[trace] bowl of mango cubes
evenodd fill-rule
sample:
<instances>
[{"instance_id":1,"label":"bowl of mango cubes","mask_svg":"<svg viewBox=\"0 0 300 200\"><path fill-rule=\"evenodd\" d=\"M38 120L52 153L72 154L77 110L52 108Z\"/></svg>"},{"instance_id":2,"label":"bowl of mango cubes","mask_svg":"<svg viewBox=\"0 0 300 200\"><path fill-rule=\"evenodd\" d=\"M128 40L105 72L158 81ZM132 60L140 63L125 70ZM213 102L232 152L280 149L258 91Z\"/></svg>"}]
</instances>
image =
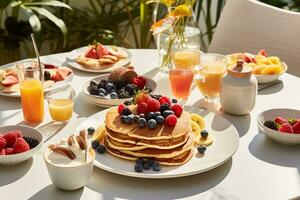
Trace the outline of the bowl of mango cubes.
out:
<instances>
[{"instance_id":1,"label":"bowl of mango cubes","mask_svg":"<svg viewBox=\"0 0 300 200\"><path fill-rule=\"evenodd\" d=\"M280 58L275 56L268 56L268 55L265 50L261 50L255 55L256 54L246 53L238 53L227 55L228 64L229 66L237 64L237 60L242 60L250 66L252 67L252 73L256 76L258 83L267 83L275 81L284 73L287 71L288 67L286 63L280 60Z\"/></svg>"}]
</instances>

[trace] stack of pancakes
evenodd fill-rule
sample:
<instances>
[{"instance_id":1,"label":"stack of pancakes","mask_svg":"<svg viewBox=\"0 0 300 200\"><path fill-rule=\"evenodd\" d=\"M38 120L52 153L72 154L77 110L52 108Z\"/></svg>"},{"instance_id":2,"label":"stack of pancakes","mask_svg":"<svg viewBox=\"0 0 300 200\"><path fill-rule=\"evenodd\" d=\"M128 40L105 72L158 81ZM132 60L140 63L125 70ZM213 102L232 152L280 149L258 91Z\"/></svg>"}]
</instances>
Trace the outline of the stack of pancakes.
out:
<instances>
[{"instance_id":1,"label":"stack of pancakes","mask_svg":"<svg viewBox=\"0 0 300 200\"><path fill-rule=\"evenodd\" d=\"M129 160L135 160L138 158L151 158L159 162L164 165L180 165L186 163L193 155L193 151L194 135L191 131L190 122L190 117L188 113L184 111L179 119L178 117L176 126L172 127L164 125L158 125L154 130L147 127L139 128L136 123L128 124L121 123L120 116L118 113L117 108L111 108L106 115L106 124L104 143L108 152L117 157ZM131 106L131 109L134 115L137 107Z\"/></svg>"}]
</instances>

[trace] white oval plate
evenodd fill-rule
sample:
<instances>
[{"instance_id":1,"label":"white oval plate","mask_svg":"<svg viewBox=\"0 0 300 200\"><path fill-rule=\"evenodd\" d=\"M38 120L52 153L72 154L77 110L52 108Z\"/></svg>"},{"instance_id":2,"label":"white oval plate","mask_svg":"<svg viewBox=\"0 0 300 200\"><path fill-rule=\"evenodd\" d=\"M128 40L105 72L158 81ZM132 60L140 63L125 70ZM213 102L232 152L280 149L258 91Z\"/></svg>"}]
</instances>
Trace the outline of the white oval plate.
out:
<instances>
[{"instance_id":1,"label":"white oval plate","mask_svg":"<svg viewBox=\"0 0 300 200\"><path fill-rule=\"evenodd\" d=\"M125 160L115 157L108 153L102 154L97 154L94 163L95 166L104 170L114 173L127 176L142 178L158 179L165 178L171 178L187 176L204 172L217 167L221 165L231 158L236 151L239 145L239 136L235 127L229 122L217 114L207 112L204 117L206 124L206 129L208 130L214 141L212 145L208 147L204 156L200 157L195 148L195 153L192 159L184 165L172 167L163 165L160 172L155 172L151 170L145 171L142 173L138 173L134 171L135 162ZM76 133L83 129L90 127L98 128L104 121L107 110L104 110L88 118L76 128ZM200 113L198 108L193 108L193 112Z\"/></svg>"},{"instance_id":2,"label":"white oval plate","mask_svg":"<svg viewBox=\"0 0 300 200\"><path fill-rule=\"evenodd\" d=\"M287 134L279 133L281 132L269 128L263 125L263 123L267 120L274 120L275 117L280 116L286 119L293 118L299 119L300 117L300 112L299 110L284 108L279 108L277 109L272 109L261 112L258 116L257 119L258 128L267 136L275 141L283 144L292 145L300 144L300 134Z\"/></svg>"},{"instance_id":3,"label":"white oval plate","mask_svg":"<svg viewBox=\"0 0 300 200\"><path fill-rule=\"evenodd\" d=\"M73 72L63 81L61 81L54 83L53 87L49 88L47 88L43 91L45 92L49 92L53 90L61 88L65 86L72 81L73 77ZM9 93L5 93L0 90L0 94L1 96L16 97L20 97L20 93L19 92ZM23 61L19 61L17 62L16 62L4 65L0 67L1 70L4 69L12 67L17 63L19 63ZM28 60L27 58L26 60L22 60L24 61Z\"/></svg>"},{"instance_id":4,"label":"white oval plate","mask_svg":"<svg viewBox=\"0 0 300 200\"><path fill-rule=\"evenodd\" d=\"M79 70L87 72L100 73L107 73L112 71L117 68L122 67L129 64L131 60L132 56L131 52L125 48L119 47L117 48L120 48L125 52L127 53L127 58L119 60L118 62L111 66L111 67L100 70L90 69L81 65L82 64L78 64L75 60L78 56L85 53L88 48L88 46L86 46L74 50L70 52L66 59L67 59L67 63L74 68ZM105 45L106 48L110 48L112 46L108 45Z\"/></svg>"},{"instance_id":5,"label":"white oval plate","mask_svg":"<svg viewBox=\"0 0 300 200\"><path fill-rule=\"evenodd\" d=\"M90 84L90 81L94 80L98 82L99 82L103 79L107 80L109 75L110 74L104 74L102 75L97 77L90 80L85 83L82 89L82 92L87 100L89 102L93 104L102 106L107 107L117 106L118 105L123 103L128 100L130 100L133 98L117 99L112 99L107 96L105 97L101 97L94 95L89 94L88 88ZM145 76L143 76L146 80L146 86L152 89L152 93L155 91L157 86L154 80Z\"/></svg>"}]
</instances>

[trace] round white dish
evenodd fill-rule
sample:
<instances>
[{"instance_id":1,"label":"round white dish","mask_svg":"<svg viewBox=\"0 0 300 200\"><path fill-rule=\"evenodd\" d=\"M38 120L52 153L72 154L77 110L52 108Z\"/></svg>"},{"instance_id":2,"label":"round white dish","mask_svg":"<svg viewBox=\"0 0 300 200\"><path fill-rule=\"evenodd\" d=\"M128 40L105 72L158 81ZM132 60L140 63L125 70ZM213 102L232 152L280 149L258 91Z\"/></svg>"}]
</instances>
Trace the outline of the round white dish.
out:
<instances>
[{"instance_id":1,"label":"round white dish","mask_svg":"<svg viewBox=\"0 0 300 200\"><path fill-rule=\"evenodd\" d=\"M97 82L99 82L104 79L107 80L109 75L110 74L104 74L100 76L99 76L88 81L83 85L82 92L86 98L88 102L93 103L91 104L99 105L103 107L109 107L116 106L123 103L128 100L130 100L133 98L117 99L112 99L108 97L110 96L102 97L98 96L89 94L88 87L89 89L90 81L94 80ZM155 91L157 86L155 81L148 77L143 76L146 80L146 86L152 89L152 93Z\"/></svg>"},{"instance_id":2,"label":"round white dish","mask_svg":"<svg viewBox=\"0 0 300 200\"><path fill-rule=\"evenodd\" d=\"M45 92L49 92L53 90L61 88L65 86L72 81L73 77L73 71L65 80L54 83L53 87L47 88L43 91ZM9 93L5 93L0 90L0 94L1 96L16 97L21 97L20 92ZM31 59L27 59L13 63L7 64L0 67L0 69L4 69L12 67L17 63L19 63L23 61L29 60L33 60Z\"/></svg>"},{"instance_id":3,"label":"round white dish","mask_svg":"<svg viewBox=\"0 0 300 200\"><path fill-rule=\"evenodd\" d=\"M275 117L280 116L287 119L291 118L295 118L299 119L300 117L300 111L298 110L291 109L285 108L280 108L276 109L272 109L261 112L258 116L257 119L258 128L267 136L277 142L283 144L289 145L293 145L300 144L300 134L294 134L282 133L278 131L269 128L263 125L263 123L267 120L274 120Z\"/></svg>"},{"instance_id":4,"label":"round white dish","mask_svg":"<svg viewBox=\"0 0 300 200\"><path fill-rule=\"evenodd\" d=\"M87 46L72 50L66 58L67 59L67 63L72 67L79 70L87 72L100 73L107 73L112 71L117 68L122 67L129 64L131 60L132 56L131 52L125 48L119 47L117 48L119 48L123 49L121 50L127 53L127 58L119 60L119 61L110 67L108 68L99 70L91 69L84 67L80 64L78 64L75 60L78 56L85 53L88 48L88 46ZM110 48L111 46L109 45L105 45L106 48Z\"/></svg>"},{"instance_id":5,"label":"round white dish","mask_svg":"<svg viewBox=\"0 0 300 200\"><path fill-rule=\"evenodd\" d=\"M39 130L32 128L28 126L18 125L7 125L9 126L4 126L0 127L0 134L10 131L16 130L20 130L22 132L23 136L28 136L36 138L39 142L39 145L32 149L28 151L22 153L9 155L0 155L0 164L5 165L14 165L20 163L29 159L40 149L43 143L43 138L42 134Z\"/></svg>"},{"instance_id":6,"label":"round white dish","mask_svg":"<svg viewBox=\"0 0 300 200\"><path fill-rule=\"evenodd\" d=\"M157 172L150 170L140 173L135 172L134 169L135 162L125 160L115 157L108 153L102 154L97 154L94 162L94 166L110 172L122 175L141 178L157 179L181 177L201 173L217 167L221 165L231 158L236 151L239 145L239 136L235 127L229 122L220 116L214 113L207 113L204 117L206 124L206 129L208 130L214 141L212 145L208 147L204 156L200 157L196 149L193 158L184 165L172 167L163 165L161 171ZM76 132L89 127L99 127L104 121L107 110L104 110L88 118L81 124L77 127ZM194 108L192 112L197 112L198 108Z\"/></svg>"}]
</instances>

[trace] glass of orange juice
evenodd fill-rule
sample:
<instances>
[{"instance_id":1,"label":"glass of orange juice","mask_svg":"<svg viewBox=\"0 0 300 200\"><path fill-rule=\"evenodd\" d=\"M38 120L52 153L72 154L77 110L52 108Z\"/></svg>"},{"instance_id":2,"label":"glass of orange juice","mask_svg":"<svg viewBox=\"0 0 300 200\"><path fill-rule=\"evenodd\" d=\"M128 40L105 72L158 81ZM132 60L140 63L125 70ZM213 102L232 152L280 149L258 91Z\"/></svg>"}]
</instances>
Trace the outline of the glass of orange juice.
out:
<instances>
[{"instance_id":1,"label":"glass of orange juice","mask_svg":"<svg viewBox=\"0 0 300 200\"><path fill-rule=\"evenodd\" d=\"M178 50L174 52L172 57L173 59L173 63L176 69L189 69L193 70L196 65L199 65L200 61L201 51L196 49L181 49L183 50Z\"/></svg>"},{"instance_id":2,"label":"glass of orange juice","mask_svg":"<svg viewBox=\"0 0 300 200\"><path fill-rule=\"evenodd\" d=\"M60 122L66 122L70 120L72 116L75 98L76 96L75 92L71 86L67 84L67 86L57 90L52 91L47 94L47 98L49 110L51 116L53 120L53 121Z\"/></svg>"},{"instance_id":3,"label":"glass of orange juice","mask_svg":"<svg viewBox=\"0 0 300 200\"><path fill-rule=\"evenodd\" d=\"M207 101L209 100L213 100L219 97L220 93L221 85L221 80L226 71L227 67L227 60L225 56L218 54L213 53L209 53L201 55L200 61L200 65L194 69L196 74L195 77L196 83L199 89L204 96Z\"/></svg>"},{"instance_id":4,"label":"glass of orange juice","mask_svg":"<svg viewBox=\"0 0 300 200\"><path fill-rule=\"evenodd\" d=\"M43 79L43 75L41 75L39 65L36 61L32 60L17 64L16 66L18 70L18 77L20 85L21 101L24 119L29 122L34 123L38 123L43 121L44 117L44 98ZM41 64L41 68L44 68L43 64Z\"/></svg>"}]
</instances>

